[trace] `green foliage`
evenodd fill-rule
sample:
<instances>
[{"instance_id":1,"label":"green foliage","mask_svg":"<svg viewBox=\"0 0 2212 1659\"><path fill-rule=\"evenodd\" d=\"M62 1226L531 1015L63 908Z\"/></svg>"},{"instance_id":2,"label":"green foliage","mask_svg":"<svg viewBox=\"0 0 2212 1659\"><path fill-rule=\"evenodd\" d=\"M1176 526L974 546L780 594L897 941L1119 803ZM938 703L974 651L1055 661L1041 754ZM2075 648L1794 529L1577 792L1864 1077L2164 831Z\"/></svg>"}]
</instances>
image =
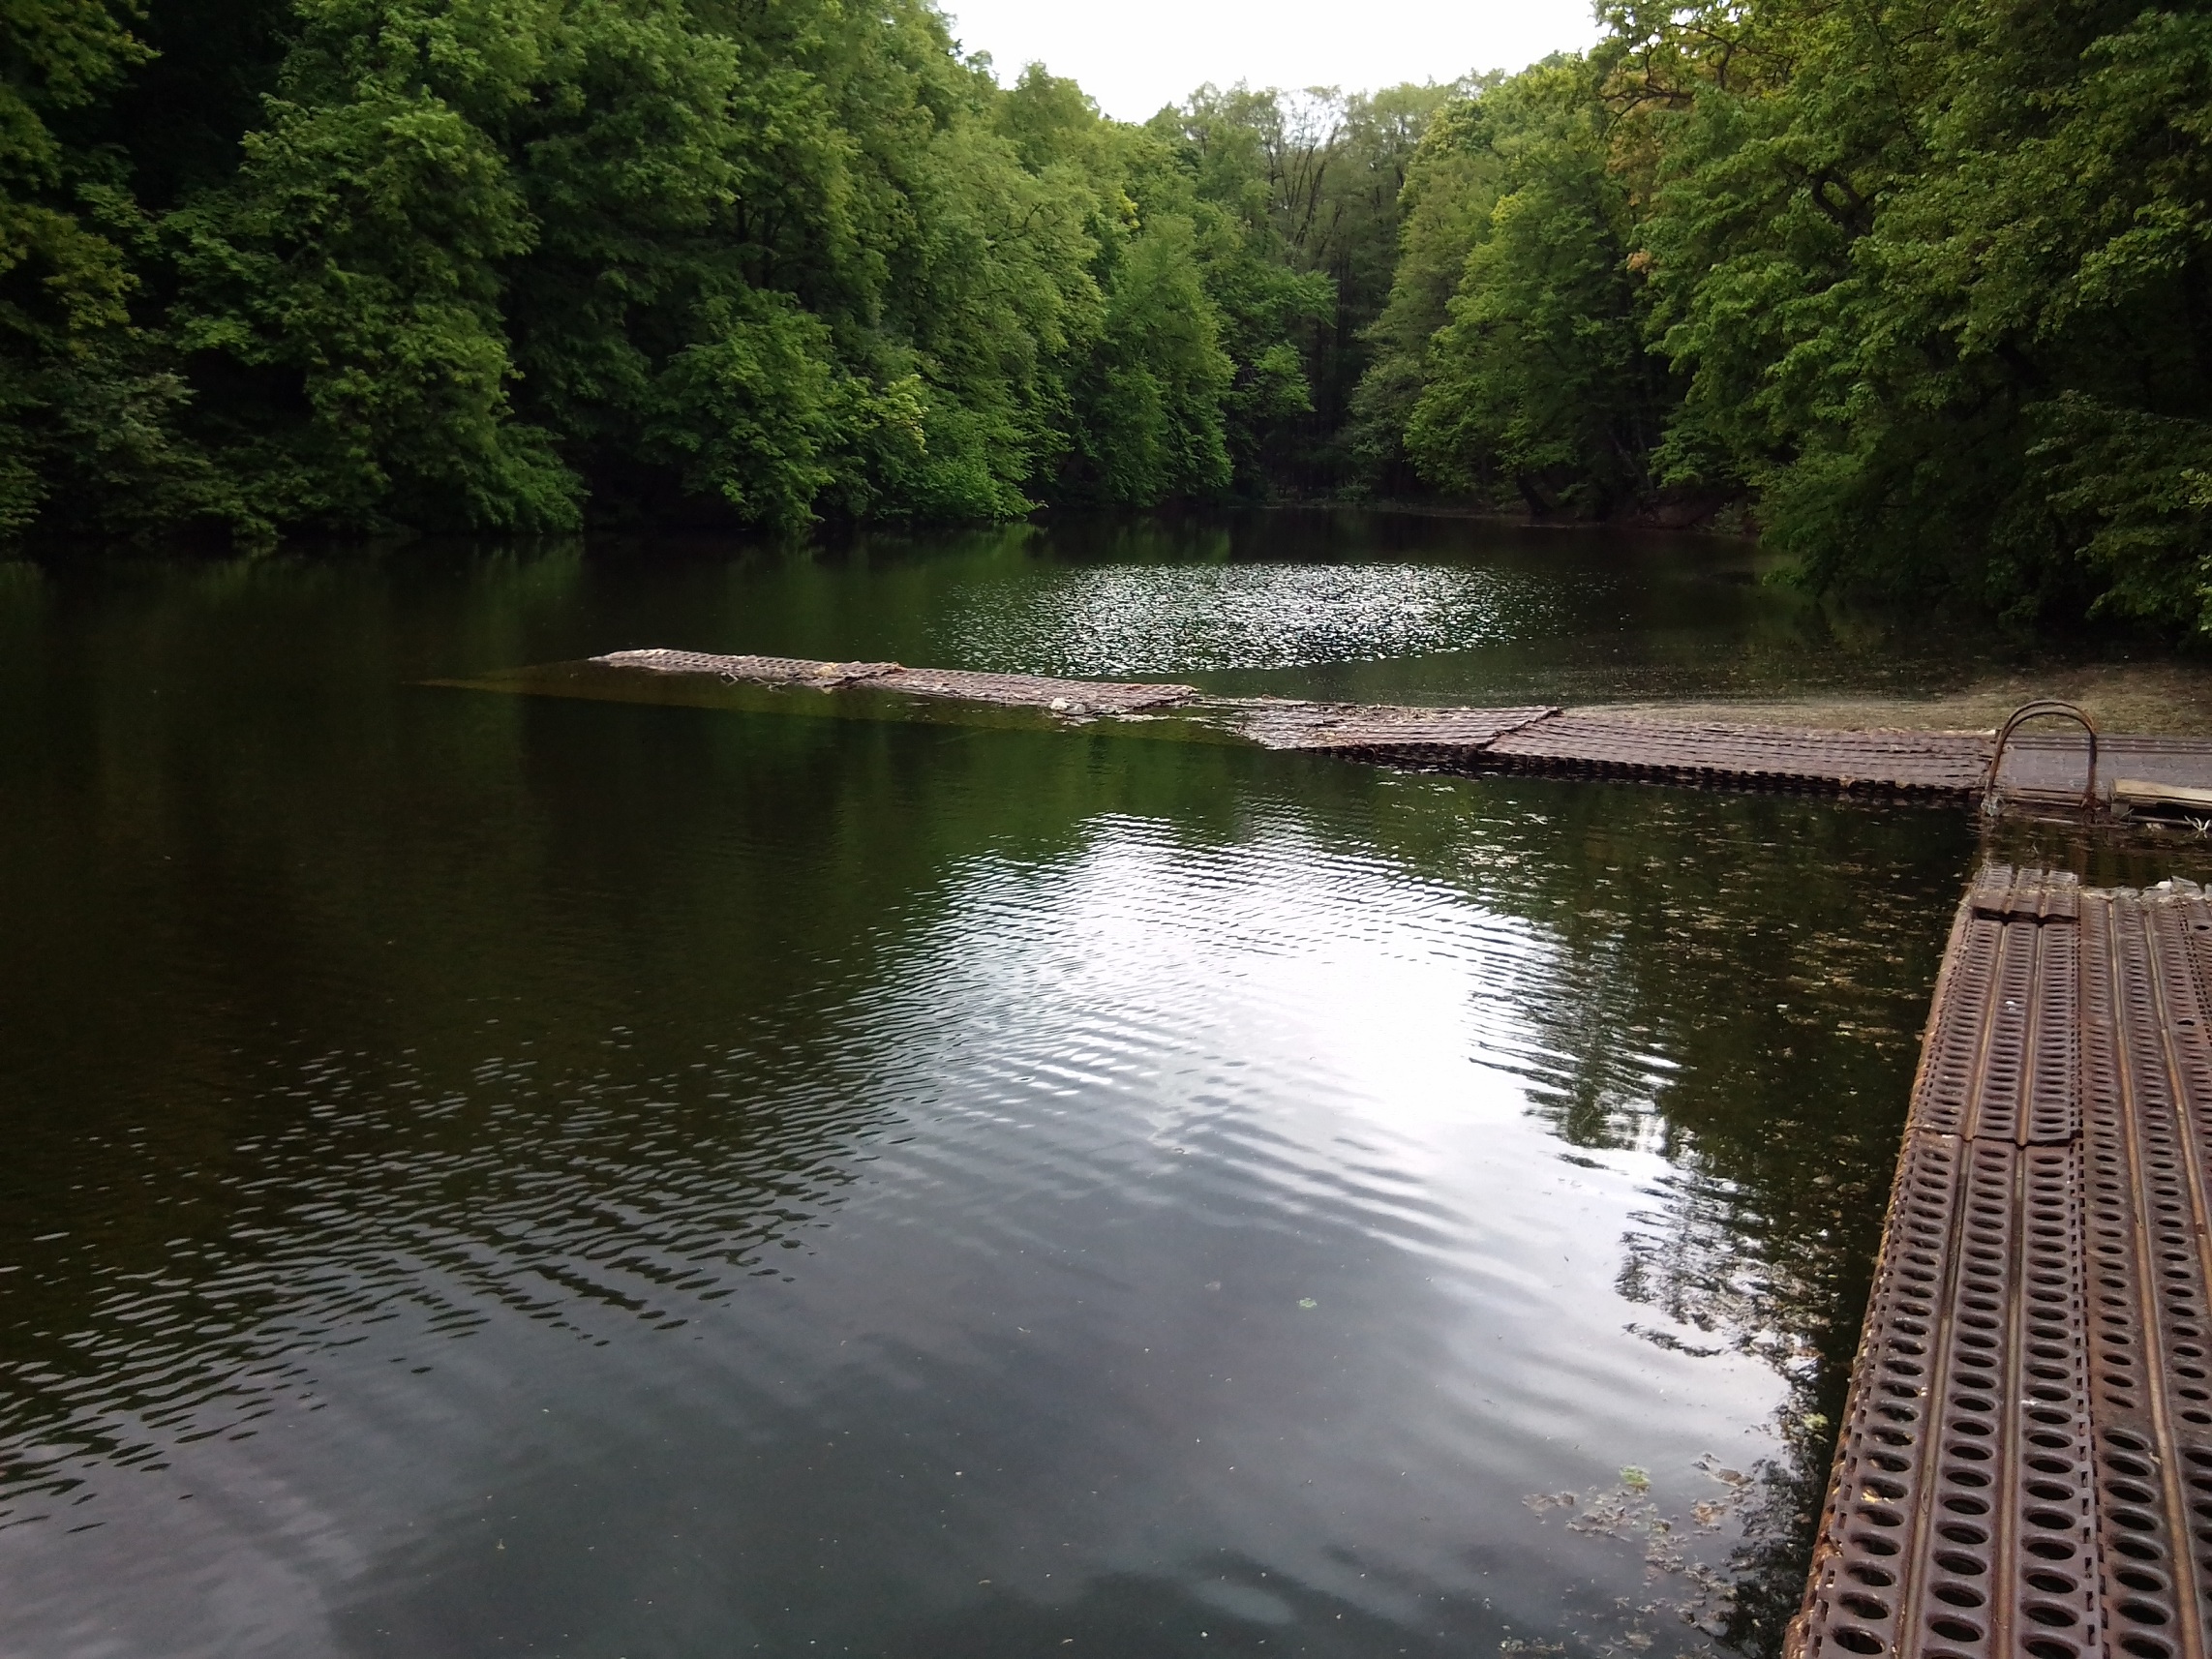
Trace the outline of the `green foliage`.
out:
<instances>
[{"instance_id":1,"label":"green foliage","mask_svg":"<svg viewBox=\"0 0 2212 1659\"><path fill-rule=\"evenodd\" d=\"M1800 556L1816 578L1912 591L1947 590L2027 617L2105 610L2197 628L2206 622L2206 520L2188 475L2203 463L2212 392L2207 124L2212 121L2212 22L2200 15L2092 3L2054 8L2013 0L1919 0L1832 12L1755 7L1748 22L1714 18L1710 35L1738 31L1765 71L1733 86L1693 78L1677 86L1644 245L1651 260L1658 338L1689 387L1659 455L1669 476L1731 481L1757 489L1770 539Z\"/></svg>"},{"instance_id":2,"label":"green foliage","mask_svg":"<svg viewBox=\"0 0 2212 1659\"><path fill-rule=\"evenodd\" d=\"M1422 131L1460 88L1406 85L1349 98L1333 87L1291 93L1203 87L1184 106L1163 111L1149 126L1175 146L1209 217L1209 291L1224 314L1226 346L1237 369L1229 405L1229 439L1240 493L1260 497L1281 490L1338 490L1356 483L1363 470L1348 437L1355 391L1374 358L1368 334L1391 294L1402 209Z\"/></svg>"},{"instance_id":3,"label":"green foliage","mask_svg":"<svg viewBox=\"0 0 2212 1659\"><path fill-rule=\"evenodd\" d=\"M516 102L548 43L528 12L489 5L431 9L321 0L265 129L249 136L236 182L177 212L167 226L186 290L177 314L177 345L186 353L224 357L280 395L234 400L213 413L219 465L242 478L261 528L300 519L368 527L385 518L530 530L572 526L577 483L551 453L545 433L508 419L512 364L501 315L501 263L532 249L537 226L507 159L469 112Z\"/></svg>"},{"instance_id":4,"label":"green foliage","mask_svg":"<svg viewBox=\"0 0 2212 1659\"><path fill-rule=\"evenodd\" d=\"M1364 334L1373 358L1350 397L1349 445L1366 473L1384 488L1402 491L1414 487L1415 475L1404 436L1431 374L1430 351L1449 319L1449 308L1470 251L1486 229L1500 188L1501 161L1486 140L1489 115L1485 98L1504 77L1493 76L1474 89L1476 96L1443 106L1428 124L1406 165L1400 202L1402 221L1398 256L1386 299Z\"/></svg>"},{"instance_id":5,"label":"green foliage","mask_svg":"<svg viewBox=\"0 0 2212 1659\"><path fill-rule=\"evenodd\" d=\"M300 528L555 531L593 518L716 517L790 530L820 516L1005 519L1046 499L1144 504L1228 488L1230 425L1303 405L1303 382L1263 330L1320 291L1315 280L1253 263L1244 230L1201 195L1176 145L1102 117L1076 87L1033 70L1007 91L954 51L938 13L917 0L853 12L833 0L750 7L707 0L295 0L272 39L270 0L225 0L207 24L241 59L197 91L79 0L17 0L27 72L9 84L16 147L0 161L15 301L0 364L0 528L127 528L209 520L253 542ZM41 123L43 110L86 107L77 149ZM151 30L196 61L175 0ZM133 148L139 126L179 136L172 159ZM1247 376L1223 347L1241 325Z\"/></svg>"},{"instance_id":6,"label":"green foliage","mask_svg":"<svg viewBox=\"0 0 2212 1659\"><path fill-rule=\"evenodd\" d=\"M2104 589L2099 602L2116 614L2181 623L2201 634L2212 634L2212 421L2112 407L2071 390L2032 407L2027 468L2034 487L2014 509L2022 517L2000 527L2000 545L2024 555L2075 554Z\"/></svg>"},{"instance_id":7,"label":"green foliage","mask_svg":"<svg viewBox=\"0 0 2212 1659\"><path fill-rule=\"evenodd\" d=\"M649 422L646 435L657 451L677 459L688 490L718 493L742 517L788 527L805 522L815 497L837 480L832 455L845 434L840 385L828 327L784 296L747 294L742 306L727 302L712 307L703 320L706 337L678 352L652 384L660 419ZM920 403L909 394L905 422L920 447Z\"/></svg>"},{"instance_id":8,"label":"green foliage","mask_svg":"<svg viewBox=\"0 0 2212 1659\"><path fill-rule=\"evenodd\" d=\"M1491 90L1451 132L1451 141L1490 161L1478 174L1489 212L1468 226L1471 243L1423 365L1423 384L1404 427L1404 443L1420 472L1434 482L1488 494L1507 486L1535 509L1605 512L1648 484L1647 461L1664 410L1664 381L1644 347L1639 285L1628 264L1627 189L1607 165L1601 109L1584 66L1559 61Z\"/></svg>"},{"instance_id":9,"label":"green foliage","mask_svg":"<svg viewBox=\"0 0 2212 1659\"><path fill-rule=\"evenodd\" d=\"M149 533L200 526L254 543L302 529L552 531L588 522L698 520L791 530L820 519L1009 519L1036 507L1436 488L1545 512L1667 511L1738 500L1815 582L1956 596L2024 618L2104 615L2212 632L2212 14L2138 0L1606 0L1600 46L1507 76L1362 94L1206 87L1139 127L1105 119L1076 85L1033 67L1007 88L957 51L928 0L0 0L0 535Z\"/></svg>"},{"instance_id":10,"label":"green foliage","mask_svg":"<svg viewBox=\"0 0 2212 1659\"><path fill-rule=\"evenodd\" d=\"M1066 421L1050 478L1040 478L1039 491L1049 499L1079 504L1149 505L1169 498L1217 496L1229 482L1225 425L1234 366L1222 350L1224 319L1212 293L1209 250L1200 245L1195 222L1204 211L1170 147L1154 135L1104 120L1076 85L1032 68L1005 98L1000 121L1031 171L1079 204L1091 254L1087 269L1091 309L1070 325L1062 357L1061 396Z\"/></svg>"},{"instance_id":11,"label":"green foliage","mask_svg":"<svg viewBox=\"0 0 2212 1659\"><path fill-rule=\"evenodd\" d=\"M1406 463L1445 487L1585 511L1736 497L1816 583L1954 596L2028 618L2103 614L2212 632L2212 19L2200 7L2140 7L2132 0L1885 0L1840 8L1787 0L1613 0L1600 47L1474 90L1434 119L1409 169L1394 290L1370 335L1377 356L1353 402L1352 441L1379 480L1402 479Z\"/></svg>"},{"instance_id":12,"label":"green foliage","mask_svg":"<svg viewBox=\"0 0 2212 1659\"><path fill-rule=\"evenodd\" d=\"M1374 100L1208 90L1144 129L1106 120L1076 85L1033 68L1007 89L957 52L928 0L149 0L141 42L96 0L0 0L10 68L0 77L0 533L157 530L202 524L253 544L300 530L559 531L591 520L721 519L791 531L817 519L1007 519L1044 502L1138 504L1294 487L1329 448L1388 278L1403 165L1441 89L1401 89Z\"/></svg>"},{"instance_id":13,"label":"green foliage","mask_svg":"<svg viewBox=\"0 0 2212 1659\"><path fill-rule=\"evenodd\" d=\"M64 142L56 124L94 100L145 51L99 0L0 0L0 532L16 532L34 522L52 490L60 453L74 448L55 427L126 390L135 377L104 339L124 325L132 280L116 231L127 228L129 215L89 155Z\"/></svg>"}]
</instances>

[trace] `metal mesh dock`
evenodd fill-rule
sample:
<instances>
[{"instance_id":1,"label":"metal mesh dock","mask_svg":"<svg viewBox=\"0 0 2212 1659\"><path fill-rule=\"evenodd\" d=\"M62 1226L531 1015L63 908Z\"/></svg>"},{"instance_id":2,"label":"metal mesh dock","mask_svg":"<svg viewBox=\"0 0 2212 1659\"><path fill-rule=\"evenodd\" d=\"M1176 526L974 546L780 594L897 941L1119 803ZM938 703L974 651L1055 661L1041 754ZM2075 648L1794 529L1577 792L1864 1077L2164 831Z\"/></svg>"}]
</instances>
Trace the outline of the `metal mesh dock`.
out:
<instances>
[{"instance_id":1,"label":"metal mesh dock","mask_svg":"<svg viewBox=\"0 0 2212 1659\"><path fill-rule=\"evenodd\" d=\"M578 666L601 674L833 692L889 693L931 703L1035 710L1066 722L1150 720L1169 711L1233 741L1325 753L1373 764L1461 773L1503 772L1630 780L1765 792L1806 792L1963 805L1983 799L2000 746L1989 733L1769 726L1660 718L1561 707L1419 707L1210 696L1190 684L1074 679L1036 675L909 667L887 661L831 661L653 649L611 652ZM2179 790L2182 808L2212 818L2212 739L2110 736L2100 739L2106 766L2092 795L2109 806L2119 778L2141 799ZM2088 771L2083 738L2038 732L2014 737L1998 764L1997 793L2008 804L2082 804ZM570 679L546 689L590 696L591 684Z\"/></svg>"},{"instance_id":2,"label":"metal mesh dock","mask_svg":"<svg viewBox=\"0 0 2212 1659\"><path fill-rule=\"evenodd\" d=\"M1961 903L1935 994L1871 1301L1805 1599L1788 1645L1793 1659L1837 1654L2052 1659L2204 1659L2212 1609L2212 907L2191 883L2145 890L2081 890L2069 876L1990 866Z\"/></svg>"}]
</instances>

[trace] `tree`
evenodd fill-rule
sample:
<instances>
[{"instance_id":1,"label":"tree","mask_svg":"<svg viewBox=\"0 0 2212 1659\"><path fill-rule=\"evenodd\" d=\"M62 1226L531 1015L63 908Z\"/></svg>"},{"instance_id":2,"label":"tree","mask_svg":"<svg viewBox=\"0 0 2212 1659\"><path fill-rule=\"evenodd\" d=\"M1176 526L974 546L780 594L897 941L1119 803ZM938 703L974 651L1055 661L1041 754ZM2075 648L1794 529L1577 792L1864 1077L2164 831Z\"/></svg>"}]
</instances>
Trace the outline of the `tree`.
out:
<instances>
[{"instance_id":1,"label":"tree","mask_svg":"<svg viewBox=\"0 0 2212 1659\"><path fill-rule=\"evenodd\" d=\"M1700 13L1691 52L1679 19L1646 27L1650 54L1699 70L1673 86L1653 210L1641 231L1655 292L1654 332L1688 386L1660 456L1669 477L1733 480L1757 490L1768 535L1821 582L1949 593L2025 617L2079 615L2093 608L2198 628L2208 619L2204 476L2208 398L2206 122L2212 119L2212 27L2197 15L2094 3L2052 9L2006 0L1918 0L1864 8Z\"/></svg>"},{"instance_id":2,"label":"tree","mask_svg":"<svg viewBox=\"0 0 2212 1659\"><path fill-rule=\"evenodd\" d=\"M1482 136L1488 117L1480 102L1506 77L1496 74L1471 86L1465 97L1443 106L1426 125L1406 166L1399 200L1400 224L1388 295L1364 335L1371 361L1350 397L1348 442L1361 469L1382 488L1403 492L1417 488L1418 476L1405 448L1405 433L1430 376L1433 345L1449 320L1449 306L1473 245L1484 232L1500 190L1501 161Z\"/></svg>"},{"instance_id":3,"label":"tree","mask_svg":"<svg viewBox=\"0 0 2212 1659\"><path fill-rule=\"evenodd\" d=\"M1509 489L1534 510L1603 513L1633 498L1649 484L1649 456L1665 410L1666 380L1642 345L1642 287L1629 262L1629 194L1608 165L1607 116L1585 63L1558 58L1484 92L1449 128L1450 142L1488 164L1462 174L1488 202L1487 213L1462 221L1471 243L1421 367L1421 387L1405 420L1403 442L1418 469L1433 482L1484 494Z\"/></svg>"}]
</instances>

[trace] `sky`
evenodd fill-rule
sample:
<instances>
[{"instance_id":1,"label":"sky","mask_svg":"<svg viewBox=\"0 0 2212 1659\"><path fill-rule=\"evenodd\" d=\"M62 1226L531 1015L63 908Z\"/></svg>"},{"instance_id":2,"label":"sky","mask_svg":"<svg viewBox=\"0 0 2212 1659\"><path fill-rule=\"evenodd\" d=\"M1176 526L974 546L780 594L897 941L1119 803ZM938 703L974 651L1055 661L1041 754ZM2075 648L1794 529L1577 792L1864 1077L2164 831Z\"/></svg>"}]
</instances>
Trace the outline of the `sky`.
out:
<instances>
[{"instance_id":1,"label":"sky","mask_svg":"<svg viewBox=\"0 0 2212 1659\"><path fill-rule=\"evenodd\" d=\"M1335 85L1350 92L1409 81L1448 81L1471 70L1519 69L1554 50L1586 48L1597 38L1590 0L940 0L965 50L990 52L1001 81L1011 81L1028 61L1042 60L1053 74L1077 79L1110 117L1140 121L1208 80L1225 86L1242 78L1256 87Z\"/></svg>"}]
</instances>

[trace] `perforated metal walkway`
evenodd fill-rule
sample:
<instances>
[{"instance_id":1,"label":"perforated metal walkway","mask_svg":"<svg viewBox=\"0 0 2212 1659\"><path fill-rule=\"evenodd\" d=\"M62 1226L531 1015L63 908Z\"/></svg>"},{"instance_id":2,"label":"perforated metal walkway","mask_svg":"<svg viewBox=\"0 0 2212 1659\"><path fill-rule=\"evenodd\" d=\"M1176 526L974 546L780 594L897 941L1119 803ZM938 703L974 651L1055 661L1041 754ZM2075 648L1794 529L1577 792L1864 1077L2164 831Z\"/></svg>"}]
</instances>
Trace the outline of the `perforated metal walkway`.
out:
<instances>
[{"instance_id":1,"label":"perforated metal walkway","mask_svg":"<svg viewBox=\"0 0 2212 1659\"><path fill-rule=\"evenodd\" d=\"M1960 907L1935 994L1873 1293L1803 1608L1789 1636L1793 1659L1853 1654L2205 1659L2212 1617L2212 908L2196 886L2178 882L2146 891L2080 890L2070 876L1987 867Z\"/></svg>"},{"instance_id":2,"label":"perforated metal walkway","mask_svg":"<svg viewBox=\"0 0 2212 1659\"><path fill-rule=\"evenodd\" d=\"M1901 800L1969 803L1983 799L1996 747L1989 733L1799 728L1662 719L1553 707L1413 707L1210 696L1188 684L1071 679L1042 676L908 667L889 661L829 661L650 649L615 651L579 664L552 664L497 681L459 681L571 696L606 695L611 681L698 682L893 695L931 703L1039 710L1066 723L1158 722L1167 712L1232 740L1321 752L1380 765L1465 773L1509 772L1638 780L1755 791L1803 791ZM2084 735L2038 731L2013 737L1997 780L1999 796L2017 803L2078 803L2088 775ZM2149 788L2201 791L2212 803L2212 739L2105 736L2099 793L2107 799L2120 776Z\"/></svg>"}]
</instances>

